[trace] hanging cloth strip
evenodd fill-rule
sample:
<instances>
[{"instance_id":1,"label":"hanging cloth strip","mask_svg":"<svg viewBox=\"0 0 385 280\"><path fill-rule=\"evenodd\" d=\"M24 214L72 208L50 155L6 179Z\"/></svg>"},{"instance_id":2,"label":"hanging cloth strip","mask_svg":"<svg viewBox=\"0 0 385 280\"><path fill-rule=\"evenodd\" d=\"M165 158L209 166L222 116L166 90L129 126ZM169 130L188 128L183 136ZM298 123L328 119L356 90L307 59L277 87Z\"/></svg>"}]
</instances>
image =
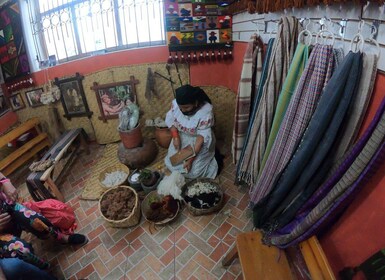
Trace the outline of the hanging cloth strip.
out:
<instances>
[{"instance_id":1,"label":"hanging cloth strip","mask_svg":"<svg viewBox=\"0 0 385 280\"><path fill-rule=\"evenodd\" d=\"M384 145L385 129L385 98L384 98L375 116L363 135L348 154L335 173L330 177L326 183L321 186L296 214L296 217L291 222L281 229L273 233L271 237L267 237L266 241L270 244L276 245L284 248L298 243L317 231L321 225L326 225L336 217L338 217L341 211L351 202L352 196L357 191L369 180L374 173L380 160L382 160L385 149ZM334 212L332 211L338 207L338 211ZM325 219L321 218L325 215ZM329 216L326 220L326 216Z\"/></svg>"},{"instance_id":2,"label":"hanging cloth strip","mask_svg":"<svg viewBox=\"0 0 385 280\"><path fill-rule=\"evenodd\" d=\"M258 181L250 191L251 204L256 204L270 192L282 172L289 161L296 148L315 109L319 98L323 89L331 77L333 64L332 46L316 44L314 48L296 89L295 93L291 99L270 153L263 170L261 172Z\"/></svg>"},{"instance_id":3,"label":"hanging cloth strip","mask_svg":"<svg viewBox=\"0 0 385 280\"><path fill-rule=\"evenodd\" d=\"M269 67L271 55L275 39L273 38L268 41L266 54L264 62L261 76L257 91L256 92L252 106L251 115L249 123L246 137L244 143L240 157L238 161L236 175L236 183L239 183L243 179L250 176L247 170L249 170L247 164L249 161L250 153L245 157L245 152L246 148L249 144L249 141L253 141L253 138L250 139L251 130L252 126L252 122L255 118L256 113L256 109L258 108L259 101L263 91L264 85L265 84Z\"/></svg>"},{"instance_id":4,"label":"hanging cloth strip","mask_svg":"<svg viewBox=\"0 0 385 280\"><path fill-rule=\"evenodd\" d=\"M335 154L335 159L340 159L353 144L356 139L370 101L377 73L377 59L376 55L372 54L367 54L363 53L363 69L366 69L362 73L359 88L353 103L350 107L348 114L349 118L344 125L343 133L338 137L342 140L339 145Z\"/></svg>"},{"instance_id":5,"label":"hanging cloth strip","mask_svg":"<svg viewBox=\"0 0 385 280\"><path fill-rule=\"evenodd\" d=\"M252 143L247 143L245 154L250 159L247 163L249 173L241 179L250 185L256 181L258 174L260 165L267 142L268 134L270 130L278 97L281 91L284 80L285 81L290 63L293 57L297 42L298 34L301 32L302 28L298 20L294 17L283 17L280 21L277 36L273 47L271 61L268 73L256 114L255 119L251 120L252 126L251 134L249 139L253 139Z\"/></svg>"},{"instance_id":6,"label":"hanging cloth strip","mask_svg":"<svg viewBox=\"0 0 385 280\"><path fill-rule=\"evenodd\" d=\"M232 141L232 150L233 162L236 163L240 156L245 139L249 122L251 102L252 92L253 66L253 52L256 47L255 53L257 52L256 58L256 62L257 69L261 70L262 62L262 51L258 45L257 47L257 36L254 34L248 44L244 58L238 92L236 99L233 134Z\"/></svg>"},{"instance_id":7,"label":"hanging cloth strip","mask_svg":"<svg viewBox=\"0 0 385 280\"><path fill-rule=\"evenodd\" d=\"M266 229L269 227L282 227L274 221L286 209L292 207L296 208L294 213L301 207L309 196L307 196L306 190L310 188L314 191L323 182L317 182L317 185L310 184L319 173L326 174L330 167L330 164L323 165L324 161L329 162L332 156L331 149L335 141L352 99L358 90L362 67L362 54L350 52L336 71L323 91L316 109L296 151L277 184L269 195L254 207L253 212L255 225ZM270 223L265 224L270 219Z\"/></svg>"},{"instance_id":8,"label":"hanging cloth strip","mask_svg":"<svg viewBox=\"0 0 385 280\"><path fill-rule=\"evenodd\" d=\"M284 116L291 98L295 91L299 80L307 63L309 55L309 46L299 43L290 66L289 71L284 84L280 95L278 101L273 121L266 148L261 165L261 169L263 169L275 139Z\"/></svg>"},{"instance_id":9,"label":"hanging cloth strip","mask_svg":"<svg viewBox=\"0 0 385 280\"><path fill-rule=\"evenodd\" d=\"M252 85L251 94L251 101L250 114L252 111L254 106L253 102L256 98L256 94L258 91L259 85L261 81L263 64L264 60L264 50L265 52L264 44L261 37L257 34L256 40L256 44L254 48L252 62L252 72L253 70L252 78L252 82L251 87Z\"/></svg>"}]
</instances>

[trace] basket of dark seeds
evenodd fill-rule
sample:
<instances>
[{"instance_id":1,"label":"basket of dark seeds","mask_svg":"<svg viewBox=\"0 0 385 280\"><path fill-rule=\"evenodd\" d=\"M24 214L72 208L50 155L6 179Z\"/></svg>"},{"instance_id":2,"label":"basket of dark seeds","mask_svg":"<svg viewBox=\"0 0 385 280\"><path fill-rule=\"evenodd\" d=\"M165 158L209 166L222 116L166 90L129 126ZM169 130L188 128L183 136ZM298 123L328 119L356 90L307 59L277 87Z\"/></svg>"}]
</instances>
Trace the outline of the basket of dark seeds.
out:
<instances>
[{"instance_id":1,"label":"basket of dark seeds","mask_svg":"<svg viewBox=\"0 0 385 280\"><path fill-rule=\"evenodd\" d=\"M218 183L212 179L208 178L199 178L191 181L185 184L182 188L182 195L185 202L186 206L190 213L196 216L210 214L214 212L218 211L222 208L224 199L224 193L222 189Z\"/></svg>"}]
</instances>

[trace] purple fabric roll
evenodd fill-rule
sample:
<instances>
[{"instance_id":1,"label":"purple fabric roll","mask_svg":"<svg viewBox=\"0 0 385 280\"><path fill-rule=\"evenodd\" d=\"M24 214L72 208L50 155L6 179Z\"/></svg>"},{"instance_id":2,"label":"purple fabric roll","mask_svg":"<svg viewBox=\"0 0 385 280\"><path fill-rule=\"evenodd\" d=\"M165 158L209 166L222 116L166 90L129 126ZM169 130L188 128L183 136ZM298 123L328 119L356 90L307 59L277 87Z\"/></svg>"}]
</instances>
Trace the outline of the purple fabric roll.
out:
<instances>
[{"instance_id":1,"label":"purple fabric roll","mask_svg":"<svg viewBox=\"0 0 385 280\"><path fill-rule=\"evenodd\" d=\"M303 234L289 243L284 246L285 247L291 246L300 242L304 240L317 233L319 229L328 225L335 220L338 215L350 204L355 197L357 193L361 190L372 177L378 169L381 163L382 164L385 157L385 143L384 140L381 146L373 157L368 165L365 169L361 174L355 183L341 195L339 199L335 202L321 219L320 219L313 225Z\"/></svg>"}]
</instances>

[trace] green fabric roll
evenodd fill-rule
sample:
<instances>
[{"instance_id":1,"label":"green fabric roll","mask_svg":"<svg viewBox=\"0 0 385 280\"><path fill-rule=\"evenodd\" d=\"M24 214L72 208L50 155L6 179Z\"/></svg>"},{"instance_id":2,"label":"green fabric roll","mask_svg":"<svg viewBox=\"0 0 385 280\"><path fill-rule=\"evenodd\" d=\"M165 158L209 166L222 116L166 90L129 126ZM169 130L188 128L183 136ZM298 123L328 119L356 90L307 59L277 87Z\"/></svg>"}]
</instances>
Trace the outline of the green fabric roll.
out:
<instances>
[{"instance_id":1,"label":"green fabric roll","mask_svg":"<svg viewBox=\"0 0 385 280\"><path fill-rule=\"evenodd\" d=\"M282 121L286 112L289 103L292 96L296 89L298 82L307 63L309 55L309 46L305 45L301 43L298 43L292 62L289 69L288 74L283 85L278 101L274 117L267 144L266 148L261 164L260 170L262 170L266 162L269 155Z\"/></svg>"}]
</instances>

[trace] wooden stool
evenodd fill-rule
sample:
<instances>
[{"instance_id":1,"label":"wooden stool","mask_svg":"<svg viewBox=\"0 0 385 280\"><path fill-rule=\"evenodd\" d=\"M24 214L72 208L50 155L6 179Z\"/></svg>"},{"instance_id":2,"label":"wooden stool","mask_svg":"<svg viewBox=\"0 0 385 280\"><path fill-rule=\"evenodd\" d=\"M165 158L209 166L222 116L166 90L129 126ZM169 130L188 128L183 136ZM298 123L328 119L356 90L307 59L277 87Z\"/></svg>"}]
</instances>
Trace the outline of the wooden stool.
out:
<instances>
[{"instance_id":1,"label":"wooden stool","mask_svg":"<svg viewBox=\"0 0 385 280\"><path fill-rule=\"evenodd\" d=\"M254 231L250 232L242 233L236 237L236 244L224 258L222 262L223 267L231 264L235 258L239 258L244 279L264 279L268 280L295 279L293 276L288 262L285 253L276 247L271 247L264 245L261 241L262 235L260 231Z\"/></svg>"},{"instance_id":2,"label":"wooden stool","mask_svg":"<svg viewBox=\"0 0 385 280\"><path fill-rule=\"evenodd\" d=\"M227 266L231 264L235 258L239 258L244 279L257 279L276 280L297 279L295 274L291 269L285 251L273 246L267 246L262 243L262 235L260 231L253 231L239 234L236 239L236 244L222 260L222 265ZM335 279L329 264L316 237L314 236L300 244L301 252L311 276L312 280L325 279Z\"/></svg>"}]
</instances>

